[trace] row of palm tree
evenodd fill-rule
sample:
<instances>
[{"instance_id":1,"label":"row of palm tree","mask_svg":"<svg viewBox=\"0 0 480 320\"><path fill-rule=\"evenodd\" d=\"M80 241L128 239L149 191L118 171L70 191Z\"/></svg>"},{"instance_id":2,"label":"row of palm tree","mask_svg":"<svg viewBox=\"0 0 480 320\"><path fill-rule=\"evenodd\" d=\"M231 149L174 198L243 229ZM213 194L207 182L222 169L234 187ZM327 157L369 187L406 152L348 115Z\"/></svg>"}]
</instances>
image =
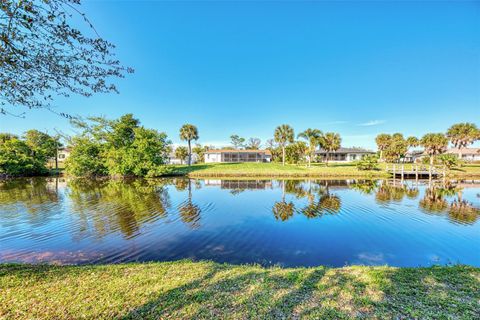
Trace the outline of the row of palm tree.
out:
<instances>
[{"instance_id":1,"label":"row of palm tree","mask_svg":"<svg viewBox=\"0 0 480 320\"><path fill-rule=\"evenodd\" d=\"M442 133L428 133L419 139L413 136L404 139L402 133L396 133L392 135L383 133L376 136L376 141L380 155L380 160L398 159L407 152L408 148L413 147L422 146L427 154L430 156L430 164L433 165L434 157L439 154L444 153L447 149L450 141L459 151L459 157L462 158L461 149L473 144L475 141L480 140L480 131L474 123L459 123L453 125L447 130L446 134Z\"/></svg>"},{"instance_id":2,"label":"row of palm tree","mask_svg":"<svg viewBox=\"0 0 480 320\"><path fill-rule=\"evenodd\" d=\"M328 166L329 153L340 149L341 143L341 136L337 133L331 132L323 133L322 130L309 128L298 134L297 138L304 138L308 143L308 166L311 167L311 161L315 154L317 147L323 148L326 152L326 165ZM284 124L276 127L274 134L274 139L282 149L282 164L285 165L285 148L289 143L293 143L295 135L294 130L289 124Z\"/></svg>"}]
</instances>

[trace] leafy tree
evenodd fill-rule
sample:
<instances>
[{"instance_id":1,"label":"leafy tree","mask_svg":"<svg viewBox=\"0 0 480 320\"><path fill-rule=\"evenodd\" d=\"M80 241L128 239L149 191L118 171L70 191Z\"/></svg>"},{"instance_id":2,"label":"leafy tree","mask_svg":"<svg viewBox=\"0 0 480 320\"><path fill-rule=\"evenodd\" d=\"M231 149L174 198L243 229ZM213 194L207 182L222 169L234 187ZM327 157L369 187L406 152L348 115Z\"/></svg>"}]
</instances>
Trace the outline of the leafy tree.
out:
<instances>
[{"instance_id":1,"label":"leafy tree","mask_svg":"<svg viewBox=\"0 0 480 320\"><path fill-rule=\"evenodd\" d=\"M261 144L261 140L259 138L255 138L253 137L249 139L246 146L247 149L256 150L260 149Z\"/></svg>"},{"instance_id":2,"label":"leafy tree","mask_svg":"<svg viewBox=\"0 0 480 320\"><path fill-rule=\"evenodd\" d=\"M197 156L199 162L205 162L205 151L206 153L209 149L210 151L210 147L205 145L206 146L199 145L201 144L196 144L196 145L192 150Z\"/></svg>"},{"instance_id":3,"label":"leafy tree","mask_svg":"<svg viewBox=\"0 0 480 320\"><path fill-rule=\"evenodd\" d=\"M282 149L282 164L285 165L285 148L288 143L293 143L294 139L294 132L293 128L286 124L284 124L279 126L275 129L274 136L275 143L276 141Z\"/></svg>"},{"instance_id":4,"label":"leafy tree","mask_svg":"<svg viewBox=\"0 0 480 320\"><path fill-rule=\"evenodd\" d=\"M198 130L196 126L190 124L186 124L181 127L180 132L180 139L188 142L188 164L190 167L191 163L191 158L192 154L191 141L194 140L198 140L199 138Z\"/></svg>"},{"instance_id":5,"label":"leafy tree","mask_svg":"<svg viewBox=\"0 0 480 320\"><path fill-rule=\"evenodd\" d=\"M0 133L0 144L6 142L8 140L15 139L13 138L18 139L18 136L14 135L15 134L5 133Z\"/></svg>"},{"instance_id":6,"label":"leafy tree","mask_svg":"<svg viewBox=\"0 0 480 320\"><path fill-rule=\"evenodd\" d=\"M413 136L409 136L406 140L408 147L415 147L419 146L420 141L419 140L418 138Z\"/></svg>"},{"instance_id":7,"label":"leafy tree","mask_svg":"<svg viewBox=\"0 0 480 320\"><path fill-rule=\"evenodd\" d=\"M366 155L356 162L356 167L360 170L374 170L378 168L378 159L377 155Z\"/></svg>"},{"instance_id":8,"label":"leafy tree","mask_svg":"<svg viewBox=\"0 0 480 320\"><path fill-rule=\"evenodd\" d=\"M329 155L330 153L338 150L341 146L341 138L339 134L331 132L328 132L323 135L322 136L320 140L320 144L322 147L326 152L326 164L328 167Z\"/></svg>"},{"instance_id":9,"label":"leafy tree","mask_svg":"<svg viewBox=\"0 0 480 320\"><path fill-rule=\"evenodd\" d=\"M382 161L384 160L383 155L384 151L388 148L391 142L392 136L388 134L378 134L375 140L379 151L380 151L380 160Z\"/></svg>"},{"instance_id":10,"label":"leafy tree","mask_svg":"<svg viewBox=\"0 0 480 320\"><path fill-rule=\"evenodd\" d=\"M308 147L306 143L302 141L295 141L285 147L285 159L287 163L292 163L296 164L303 160L305 155L308 151Z\"/></svg>"},{"instance_id":11,"label":"leafy tree","mask_svg":"<svg viewBox=\"0 0 480 320\"><path fill-rule=\"evenodd\" d=\"M46 172L45 163L42 158L32 156L32 150L25 141L19 139L11 135L9 139L0 143L0 175L13 176L29 176L43 174Z\"/></svg>"},{"instance_id":12,"label":"leafy tree","mask_svg":"<svg viewBox=\"0 0 480 320\"><path fill-rule=\"evenodd\" d=\"M103 152L105 148L100 142L96 141L91 137L81 136L77 136L70 139L71 151L70 155L65 162L65 169L68 174L74 176L79 177L83 176L84 177L101 176L108 175L108 169L107 169Z\"/></svg>"},{"instance_id":13,"label":"leafy tree","mask_svg":"<svg viewBox=\"0 0 480 320\"><path fill-rule=\"evenodd\" d=\"M408 149L408 144L401 133L396 133L391 136L390 142L388 146L384 151L384 156L387 161L397 161L407 153Z\"/></svg>"},{"instance_id":14,"label":"leafy tree","mask_svg":"<svg viewBox=\"0 0 480 320\"><path fill-rule=\"evenodd\" d=\"M453 154L442 154L438 156L437 159L441 165L445 166L449 170L459 165L459 160L457 156Z\"/></svg>"},{"instance_id":15,"label":"leafy tree","mask_svg":"<svg viewBox=\"0 0 480 320\"><path fill-rule=\"evenodd\" d=\"M176 148L175 153L175 157L179 159L180 159L182 165L183 163L183 162L188 156L188 151L187 147L181 146L180 146Z\"/></svg>"},{"instance_id":16,"label":"leafy tree","mask_svg":"<svg viewBox=\"0 0 480 320\"><path fill-rule=\"evenodd\" d=\"M61 96L68 96L72 93L89 97L94 93L117 92L116 86L108 81L112 78L123 77L126 72L134 72L129 68L122 67L118 60L114 59L113 45L100 37L86 16L79 11L80 0L50 0L46 1L34 0L3 0L0 6L0 106L8 104L12 106L21 105L30 108L49 108L52 99L51 92ZM90 37L81 32L79 28L72 23L77 17L87 25L95 35ZM0 113L11 113L4 108L0 108Z\"/></svg>"},{"instance_id":17,"label":"leafy tree","mask_svg":"<svg viewBox=\"0 0 480 320\"><path fill-rule=\"evenodd\" d=\"M58 139L40 131L32 129L27 131L24 135L25 142L29 146L32 151L32 156L36 157L41 160L45 162L50 158L55 157L56 159L57 148L58 150L59 144Z\"/></svg>"},{"instance_id":18,"label":"leafy tree","mask_svg":"<svg viewBox=\"0 0 480 320\"><path fill-rule=\"evenodd\" d=\"M310 168L311 164L311 159L314 158L317 145L320 143L320 139L322 135L321 131L317 129L311 129L309 128L299 134L297 138L303 138L307 140L309 144L308 149L308 165Z\"/></svg>"},{"instance_id":19,"label":"leafy tree","mask_svg":"<svg viewBox=\"0 0 480 320\"><path fill-rule=\"evenodd\" d=\"M448 130L446 136L452 143L455 147L459 149L459 157L461 160L462 156L461 149L466 147L471 144L480 139L480 131L474 123L459 123L451 126Z\"/></svg>"},{"instance_id":20,"label":"leafy tree","mask_svg":"<svg viewBox=\"0 0 480 320\"><path fill-rule=\"evenodd\" d=\"M235 134L230 136L231 142L235 150L236 149L240 149L244 147L245 139Z\"/></svg>"},{"instance_id":21,"label":"leafy tree","mask_svg":"<svg viewBox=\"0 0 480 320\"><path fill-rule=\"evenodd\" d=\"M448 140L444 134L440 133L429 133L424 135L420 141L420 145L423 146L426 152L430 157L430 164L432 167L434 160L434 156L441 153L445 152L448 146Z\"/></svg>"}]
</instances>

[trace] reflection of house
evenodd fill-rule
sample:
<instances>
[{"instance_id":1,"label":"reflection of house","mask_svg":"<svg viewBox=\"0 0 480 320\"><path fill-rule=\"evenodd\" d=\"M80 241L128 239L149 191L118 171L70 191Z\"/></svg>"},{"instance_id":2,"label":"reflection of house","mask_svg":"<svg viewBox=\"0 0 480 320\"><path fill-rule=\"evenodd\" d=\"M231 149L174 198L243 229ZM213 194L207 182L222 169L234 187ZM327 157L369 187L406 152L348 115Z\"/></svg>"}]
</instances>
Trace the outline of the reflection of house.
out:
<instances>
[{"instance_id":1,"label":"reflection of house","mask_svg":"<svg viewBox=\"0 0 480 320\"><path fill-rule=\"evenodd\" d=\"M362 159L365 155L375 154L375 152L368 150L360 148L343 148L343 147L334 152L329 152L329 161L345 162L349 162L358 160ZM327 156L327 151L321 149L316 151L316 155L321 159L319 160L325 161Z\"/></svg>"},{"instance_id":2,"label":"reflection of house","mask_svg":"<svg viewBox=\"0 0 480 320\"><path fill-rule=\"evenodd\" d=\"M219 186L223 189L230 189L235 190L240 189L244 189L255 190L253 189L261 190L269 188L269 190L272 186L272 180L205 180L205 186Z\"/></svg>"},{"instance_id":3,"label":"reflection of house","mask_svg":"<svg viewBox=\"0 0 480 320\"><path fill-rule=\"evenodd\" d=\"M460 154L461 155L461 159L465 161L480 161L480 148L464 148L460 149L456 148L451 148L453 149L448 149L446 153L449 154L453 154L460 158Z\"/></svg>"},{"instance_id":4,"label":"reflection of house","mask_svg":"<svg viewBox=\"0 0 480 320\"><path fill-rule=\"evenodd\" d=\"M210 150L205 153L205 162L208 163L231 162L271 162L271 152L268 150Z\"/></svg>"}]
</instances>

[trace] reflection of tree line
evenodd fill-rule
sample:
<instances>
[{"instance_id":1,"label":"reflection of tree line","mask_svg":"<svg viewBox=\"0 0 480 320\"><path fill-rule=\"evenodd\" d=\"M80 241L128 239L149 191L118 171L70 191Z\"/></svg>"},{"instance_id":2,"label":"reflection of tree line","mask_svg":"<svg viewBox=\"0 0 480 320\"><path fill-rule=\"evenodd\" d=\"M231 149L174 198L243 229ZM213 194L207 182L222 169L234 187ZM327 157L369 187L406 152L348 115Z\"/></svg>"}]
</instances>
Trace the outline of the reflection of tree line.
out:
<instances>
[{"instance_id":1,"label":"reflection of tree line","mask_svg":"<svg viewBox=\"0 0 480 320\"><path fill-rule=\"evenodd\" d=\"M178 207L179 216L183 222L194 228L199 226L200 214L200 208L192 202L192 180L182 179L145 180L141 179L123 180L73 180L68 182L68 187L65 191L65 197L70 210L77 219L74 224L67 226L75 228L76 237L81 238L92 236L101 238L113 232L119 231L127 238L134 236L143 224L166 216L171 206L169 198L167 185L173 185L179 190L188 190L188 199ZM4 211L10 207L16 212L20 203L30 215L40 213L43 220L58 213L58 208L50 210L54 203L60 204L62 196L56 187L55 179L34 178L30 179L7 180L0 182L0 211ZM5 214L1 218L10 219Z\"/></svg>"},{"instance_id":2,"label":"reflection of tree line","mask_svg":"<svg viewBox=\"0 0 480 320\"><path fill-rule=\"evenodd\" d=\"M419 206L422 211L429 214L447 214L450 219L456 222L465 223L474 223L480 215L480 209L476 208L468 201L462 198L462 189L449 182L435 183L430 183L426 189L423 197L419 202ZM362 181L352 185L351 188L366 194L375 194L376 202L381 203L400 202L406 197L410 199L416 199L419 194L419 190L417 186L411 186L402 183L398 184L390 181L383 181L379 182L373 181ZM453 201L449 202L446 198L450 198L455 197Z\"/></svg>"},{"instance_id":3,"label":"reflection of tree line","mask_svg":"<svg viewBox=\"0 0 480 320\"><path fill-rule=\"evenodd\" d=\"M285 221L292 217L295 212L302 214L308 218L316 218L328 214L334 214L339 212L341 207L341 199L336 195L331 193L328 182L323 182L323 184L319 182L313 181L306 182L298 180L284 180L279 181L282 192L282 200L275 203L272 209L273 214L277 220ZM296 208L294 202L286 202L286 193L295 195L298 198L307 198L308 204L300 208Z\"/></svg>"}]
</instances>

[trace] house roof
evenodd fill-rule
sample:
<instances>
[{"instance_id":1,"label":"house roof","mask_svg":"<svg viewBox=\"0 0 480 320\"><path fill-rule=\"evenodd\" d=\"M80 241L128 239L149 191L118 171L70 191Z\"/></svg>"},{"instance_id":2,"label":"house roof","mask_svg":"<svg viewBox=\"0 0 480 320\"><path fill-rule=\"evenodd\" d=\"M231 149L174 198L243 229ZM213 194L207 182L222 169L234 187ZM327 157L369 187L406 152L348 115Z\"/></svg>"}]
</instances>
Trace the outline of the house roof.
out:
<instances>
[{"instance_id":1,"label":"house roof","mask_svg":"<svg viewBox=\"0 0 480 320\"><path fill-rule=\"evenodd\" d=\"M446 153L454 154L458 154L467 155L467 154L476 155L480 154L480 148L460 148L462 149L456 148L449 148Z\"/></svg>"},{"instance_id":2,"label":"house roof","mask_svg":"<svg viewBox=\"0 0 480 320\"><path fill-rule=\"evenodd\" d=\"M204 153L208 153L250 153L264 153L267 155L271 155L271 151L269 150L258 150L248 149L244 150L230 149L220 149L216 150L209 150Z\"/></svg>"},{"instance_id":3,"label":"house roof","mask_svg":"<svg viewBox=\"0 0 480 320\"><path fill-rule=\"evenodd\" d=\"M361 148L347 148L341 147L341 148L334 152L329 152L332 153L374 153L373 151ZM326 153L327 151L323 149L321 149L316 151L317 154L322 153Z\"/></svg>"}]
</instances>

